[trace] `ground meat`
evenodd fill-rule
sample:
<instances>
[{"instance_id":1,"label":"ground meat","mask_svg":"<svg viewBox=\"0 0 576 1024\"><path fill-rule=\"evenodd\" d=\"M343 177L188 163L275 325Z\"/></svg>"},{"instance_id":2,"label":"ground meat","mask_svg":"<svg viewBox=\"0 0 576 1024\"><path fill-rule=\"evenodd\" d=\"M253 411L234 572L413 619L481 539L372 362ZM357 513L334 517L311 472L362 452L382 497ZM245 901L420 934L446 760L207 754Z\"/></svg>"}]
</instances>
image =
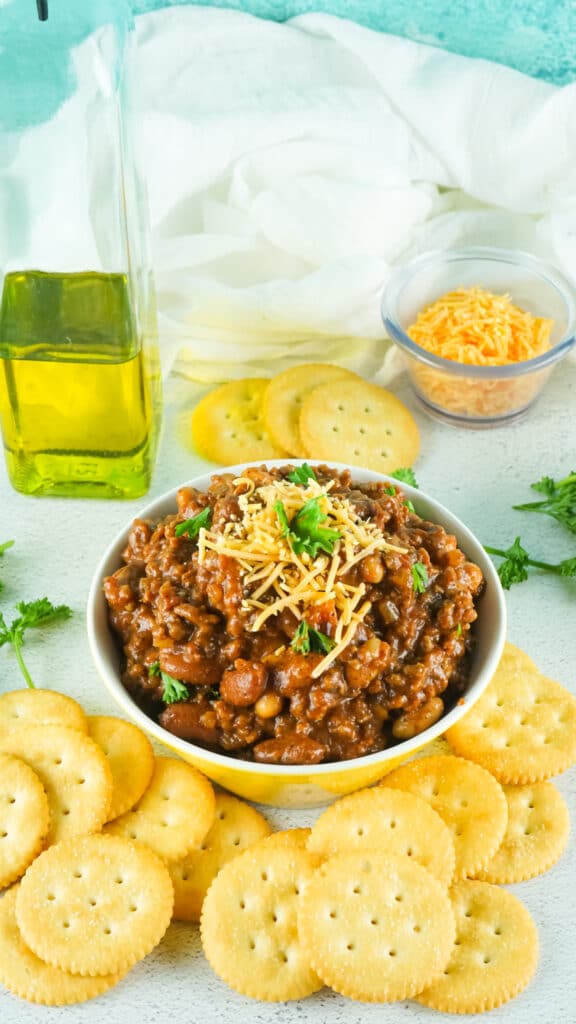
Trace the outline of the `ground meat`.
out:
<instances>
[{"instance_id":1,"label":"ground meat","mask_svg":"<svg viewBox=\"0 0 576 1024\"><path fill-rule=\"evenodd\" d=\"M405 551L373 551L354 565L343 579L346 584L363 586L370 607L347 647L315 678L312 672L323 661L324 653L297 649L298 620L288 607L268 619L260 630L252 633L244 602L246 591L241 563L235 558L208 550L201 560L196 539L176 530L177 525L210 507L213 530L221 531L242 516L232 474L215 475L206 493L183 487L177 495L177 512L156 523L135 520L124 551L122 568L103 582L110 622L124 652L123 683L141 706L171 733L213 750L264 763L308 764L349 759L371 753L421 733L457 701L467 683L477 602L485 584L481 572L457 547L456 539L437 524L424 521L406 505L401 490L382 483L352 484L350 473L321 468L315 471L322 486L331 485L331 494L347 498L359 518L376 524L389 542ZM329 638L334 635L338 617L332 601L310 606L306 624ZM292 467L251 469L247 473L257 487L285 478ZM166 703L168 677L180 684L175 703ZM414 563L422 565L426 580L422 589L414 586Z\"/></svg>"}]
</instances>

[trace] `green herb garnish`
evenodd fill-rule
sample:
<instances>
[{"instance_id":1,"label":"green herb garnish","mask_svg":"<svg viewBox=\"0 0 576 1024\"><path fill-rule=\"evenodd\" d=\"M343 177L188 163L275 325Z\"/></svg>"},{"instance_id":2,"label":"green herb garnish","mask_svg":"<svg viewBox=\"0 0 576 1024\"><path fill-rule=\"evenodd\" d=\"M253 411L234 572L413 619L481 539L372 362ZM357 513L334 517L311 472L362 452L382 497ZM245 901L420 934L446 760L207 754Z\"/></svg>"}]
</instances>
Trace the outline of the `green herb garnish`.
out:
<instances>
[{"instance_id":1,"label":"green herb garnish","mask_svg":"<svg viewBox=\"0 0 576 1024\"><path fill-rule=\"evenodd\" d=\"M418 489L418 484L413 470L409 467L402 467L389 474L392 477L410 485Z\"/></svg>"},{"instance_id":2,"label":"green herb garnish","mask_svg":"<svg viewBox=\"0 0 576 1024\"><path fill-rule=\"evenodd\" d=\"M317 478L312 468L306 463L304 463L300 466L296 467L287 475L287 479L292 482L306 487L309 480L313 480L317 483Z\"/></svg>"},{"instance_id":3,"label":"green herb garnish","mask_svg":"<svg viewBox=\"0 0 576 1024\"><path fill-rule=\"evenodd\" d=\"M149 676L160 676L163 684L163 690L162 697L165 703L170 704L188 699L189 695L188 688L183 683L161 670L159 661L152 663L148 668L148 672Z\"/></svg>"},{"instance_id":4,"label":"green herb garnish","mask_svg":"<svg viewBox=\"0 0 576 1024\"><path fill-rule=\"evenodd\" d=\"M459 638L461 637L462 633L462 628L461 623L458 623L457 626L456 633L456 637Z\"/></svg>"},{"instance_id":5,"label":"green herb garnish","mask_svg":"<svg viewBox=\"0 0 576 1024\"><path fill-rule=\"evenodd\" d=\"M15 542L12 539L1 544L0 545L0 556L3 556L4 552L13 546ZM0 592L3 588L3 583L0 579Z\"/></svg>"},{"instance_id":6,"label":"green herb garnish","mask_svg":"<svg viewBox=\"0 0 576 1024\"><path fill-rule=\"evenodd\" d=\"M290 645L297 653L304 654L308 654L314 652L328 654L336 645L335 641L323 633L313 628L303 619L299 624Z\"/></svg>"},{"instance_id":7,"label":"green herb garnish","mask_svg":"<svg viewBox=\"0 0 576 1024\"><path fill-rule=\"evenodd\" d=\"M485 545L485 550L490 554L505 559L498 568L498 573L503 587L508 590L513 584L522 582L528 579L528 566L541 569L547 572L565 577L576 577L576 557L565 559L558 563L552 564L531 558L521 544L519 535L510 547L505 550L495 548Z\"/></svg>"},{"instance_id":8,"label":"green herb garnish","mask_svg":"<svg viewBox=\"0 0 576 1024\"><path fill-rule=\"evenodd\" d=\"M193 517L185 520L177 525L174 532L177 537L185 535L190 539L196 539L201 528L210 528L212 510L209 506Z\"/></svg>"},{"instance_id":9,"label":"green herb garnish","mask_svg":"<svg viewBox=\"0 0 576 1024\"><path fill-rule=\"evenodd\" d=\"M531 485L532 489L544 495L543 500L521 504L512 506L517 510L526 511L549 515L573 533L576 533L576 471L572 471L569 475L562 479L557 481L548 476L544 476L537 482Z\"/></svg>"},{"instance_id":10,"label":"green herb garnish","mask_svg":"<svg viewBox=\"0 0 576 1024\"><path fill-rule=\"evenodd\" d=\"M308 500L293 517L289 522L284 504L279 500L275 502L274 508L282 530L282 536L286 538L295 553L300 554L307 553L311 558L315 558L320 550L331 554L337 541L342 537L340 531L319 525L328 519L327 514L321 510L319 497Z\"/></svg>"},{"instance_id":11,"label":"green herb garnish","mask_svg":"<svg viewBox=\"0 0 576 1024\"><path fill-rule=\"evenodd\" d=\"M56 622L67 620L72 614L72 609L65 605L54 606L47 597L29 602L19 602L15 607L19 615L8 625L0 612L0 647L7 643L12 645L20 669L28 686L34 689L34 684L24 662L22 654L22 648L26 631L31 628L41 628Z\"/></svg>"},{"instance_id":12,"label":"green herb garnish","mask_svg":"<svg viewBox=\"0 0 576 1024\"><path fill-rule=\"evenodd\" d=\"M414 513L415 513L415 508L412 502L408 499L407 498L404 502L405 507L407 508L409 512Z\"/></svg>"},{"instance_id":13,"label":"green herb garnish","mask_svg":"<svg viewBox=\"0 0 576 1024\"><path fill-rule=\"evenodd\" d=\"M428 575L426 567L423 563L417 562L412 565L411 569L413 588L416 593L423 593L428 583Z\"/></svg>"}]
</instances>

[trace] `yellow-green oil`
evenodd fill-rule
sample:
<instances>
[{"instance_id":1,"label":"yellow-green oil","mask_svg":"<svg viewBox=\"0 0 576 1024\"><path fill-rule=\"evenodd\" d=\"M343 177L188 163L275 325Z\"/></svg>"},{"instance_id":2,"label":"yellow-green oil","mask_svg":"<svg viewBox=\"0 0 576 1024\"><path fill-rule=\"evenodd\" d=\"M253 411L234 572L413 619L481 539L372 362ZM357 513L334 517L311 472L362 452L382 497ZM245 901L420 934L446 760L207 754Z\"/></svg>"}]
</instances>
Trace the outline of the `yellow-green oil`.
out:
<instances>
[{"instance_id":1,"label":"yellow-green oil","mask_svg":"<svg viewBox=\"0 0 576 1024\"><path fill-rule=\"evenodd\" d=\"M157 373L149 363L136 328L125 274L49 273L34 270L10 273L5 277L0 312L0 416L8 474L15 489L26 494L82 497L135 498L145 493L150 485L157 437L158 387Z\"/></svg>"}]
</instances>

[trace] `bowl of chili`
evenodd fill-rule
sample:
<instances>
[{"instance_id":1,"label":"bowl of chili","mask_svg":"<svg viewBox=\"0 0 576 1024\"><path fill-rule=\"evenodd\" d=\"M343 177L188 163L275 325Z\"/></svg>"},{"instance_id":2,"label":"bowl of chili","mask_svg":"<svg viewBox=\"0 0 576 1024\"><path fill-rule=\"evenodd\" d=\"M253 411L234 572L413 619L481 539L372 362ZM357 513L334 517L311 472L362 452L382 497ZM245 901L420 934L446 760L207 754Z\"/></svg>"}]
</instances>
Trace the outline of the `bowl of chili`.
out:
<instances>
[{"instance_id":1,"label":"bowl of chili","mask_svg":"<svg viewBox=\"0 0 576 1024\"><path fill-rule=\"evenodd\" d=\"M506 609L499 579L481 544L460 520L431 497L390 477L351 466L281 461L247 464L197 478L154 500L111 541L94 573L86 612L92 658L110 695L131 720L228 790L249 799L278 806L318 806L374 782L458 721L480 696L496 668L505 640Z\"/></svg>"}]
</instances>

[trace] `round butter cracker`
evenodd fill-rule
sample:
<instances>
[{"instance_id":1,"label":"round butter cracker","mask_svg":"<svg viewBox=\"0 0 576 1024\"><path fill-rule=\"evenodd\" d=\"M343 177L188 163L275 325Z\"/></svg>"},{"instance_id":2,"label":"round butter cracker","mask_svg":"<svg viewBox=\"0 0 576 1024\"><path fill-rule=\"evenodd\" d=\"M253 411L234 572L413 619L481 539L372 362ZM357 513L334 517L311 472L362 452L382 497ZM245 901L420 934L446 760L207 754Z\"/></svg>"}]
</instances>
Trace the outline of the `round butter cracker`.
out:
<instances>
[{"instance_id":1,"label":"round butter cracker","mask_svg":"<svg viewBox=\"0 0 576 1024\"><path fill-rule=\"evenodd\" d=\"M18 727L32 725L62 725L77 729L86 734L88 728L86 716L81 706L74 700L68 696L53 690L32 689L13 690L0 695L0 737L7 732Z\"/></svg>"},{"instance_id":2,"label":"round butter cracker","mask_svg":"<svg viewBox=\"0 0 576 1024\"><path fill-rule=\"evenodd\" d=\"M0 754L0 890L12 883L23 873L41 849L50 824L50 811L47 797L39 777L25 762L13 756Z\"/></svg>"},{"instance_id":3,"label":"round butter cracker","mask_svg":"<svg viewBox=\"0 0 576 1024\"><path fill-rule=\"evenodd\" d=\"M333 856L317 870L301 896L298 918L298 930L305 954L321 979L342 995L369 1002L397 1001L414 996L441 974L451 954L455 933L454 917L447 890L425 868L406 857L370 851Z\"/></svg>"},{"instance_id":4,"label":"round butter cracker","mask_svg":"<svg viewBox=\"0 0 576 1024\"><path fill-rule=\"evenodd\" d=\"M313 855L302 849L269 846L264 841L225 865L208 890L202 910L201 937L205 954L214 971L233 989L252 998L275 1002L302 998L320 989L322 983L311 967L308 958L302 950L297 924L298 904L312 877L316 860Z\"/></svg>"},{"instance_id":5,"label":"round butter cracker","mask_svg":"<svg viewBox=\"0 0 576 1024\"><path fill-rule=\"evenodd\" d=\"M565 801L551 782L546 781L522 786L503 786L508 806L508 825L503 841L493 857L482 871L476 873L477 879L496 884L510 884L523 881L543 873L555 864L563 852L567 843L570 829L569 813Z\"/></svg>"},{"instance_id":6,"label":"round butter cracker","mask_svg":"<svg viewBox=\"0 0 576 1024\"><path fill-rule=\"evenodd\" d=\"M455 917L457 934L452 956L443 973L435 982L416 995L417 1002L446 1013L479 1013L496 1008L518 995L528 984L536 969L538 956L538 940L536 928L528 911L518 899L505 889L477 881L462 881L453 887L450 894Z\"/></svg>"},{"instance_id":7,"label":"round butter cracker","mask_svg":"<svg viewBox=\"0 0 576 1024\"><path fill-rule=\"evenodd\" d=\"M159 943L171 920L173 904L173 888L167 869L150 849L121 837L98 834L78 837L63 841L43 852L28 869L18 888L16 903L16 919L24 941L35 954L47 963L76 974L93 976L125 971L145 956Z\"/></svg>"},{"instance_id":8,"label":"round butter cracker","mask_svg":"<svg viewBox=\"0 0 576 1024\"><path fill-rule=\"evenodd\" d=\"M564 771L576 760L576 698L559 683L542 675L527 656L508 643L497 669L487 689L462 719L447 731L446 738L455 752L485 767L503 784L518 785L543 781Z\"/></svg>"},{"instance_id":9,"label":"round butter cracker","mask_svg":"<svg viewBox=\"0 0 576 1024\"><path fill-rule=\"evenodd\" d=\"M268 379L246 378L224 384L210 392L201 399L192 414L191 426L192 440L196 451L204 458L222 465L232 465L240 462L279 458L287 454L270 440L265 427L262 410L262 403L268 384Z\"/></svg>"},{"instance_id":10,"label":"round butter cracker","mask_svg":"<svg viewBox=\"0 0 576 1024\"><path fill-rule=\"evenodd\" d=\"M319 386L346 379L358 382L362 379L350 371L333 364L309 363L295 366L281 372L271 379L264 395L263 404L263 416L269 434L275 444L293 456L304 457L306 453L302 444L299 428L299 419L303 401L310 392Z\"/></svg>"},{"instance_id":11,"label":"round butter cracker","mask_svg":"<svg viewBox=\"0 0 576 1024\"><path fill-rule=\"evenodd\" d=\"M143 796L133 809L105 825L104 831L109 834L120 836L146 844L165 862L181 860L202 841L213 823L215 812L215 800L214 791L209 780L192 766L175 758L165 757L156 757L152 779Z\"/></svg>"},{"instance_id":12,"label":"round butter cracker","mask_svg":"<svg viewBox=\"0 0 576 1024\"><path fill-rule=\"evenodd\" d=\"M48 1006L60 1006L83 1002L98 996L117 984L124 974L119 972L91 977L86 977L65 971L46 963L32 952L23 940L17 924L15 911L18 886L13 886L0 901L0 981L13 995L33 1003Z\"/></svg>"},{"instance_id":13,"label":"round butter cracker","mask_svg":"<svg viewBox=\"0 0 576 1024\"><path fill-rule=\"evenodd\" d=\"M322 813L312 828L307 848L326 857L339 853L369 850L409 857L426 868L443 884L448 886L452 879L455 863L454 844L449 830L439 815L421 798L411 793L383 787L359 791L339 800Z\"/></svg>"},{"instance_id":14,"label":"round butter cracker","mask_svg":"<svg viewBox=\"0 0 576 1024\"><path fill-rule=\"evenodd\" d=\"M430 804L449 828L454 843L456 858L454 878L459 879L473 875L487 865L503 840L507 823L507 804L502 788L491 774L476 764L458 757L437 755L408 762L384 777L381 783L383 788L394 787L417 795Z\"/></svg>"},{"instance_id":15,"label":"round butter cracker","mask_svg":"<svg viewBox=\"0 0 576 1024\"><path fill-rule=\"evenodd\" d=\"M48 798L51 818L46 844L56 843L63 839L99 830L107 819L112 793L112 776L104 754L91 738L77 729L59 725L23 725L7 734L0 736L0 752L10 753L21 759L37 773Z\"/></svg>"},{"instance_id":16,"label":"round butter cracker","mask_svg":"<svg viewBox=\"0 0 576 1024\"><path fill-rule=\"evenodd\" d=\"M389 474L402 466L411 466L419 452L419 431L413 416L400 400L390 392L360 379L354 380L336 380L312 390L303 402L299 422L299 428L305 455L313 458L339 461Z\"/></svg>"},{"instance_id":17,"label":"round butter cracker","mask_svg":"<svg viewBox=\"0 0 576 1024\"><path fill-rule=\"evenodd\" d=\"M88 721L89 734L102 750L110 767L113 781L112 801L107 817L112 820L131 809L143 795L149 784L154 770L154 754L152 746L146 735L131 722L112 716L89 716Z\"/></svg>"}]
</instances>

